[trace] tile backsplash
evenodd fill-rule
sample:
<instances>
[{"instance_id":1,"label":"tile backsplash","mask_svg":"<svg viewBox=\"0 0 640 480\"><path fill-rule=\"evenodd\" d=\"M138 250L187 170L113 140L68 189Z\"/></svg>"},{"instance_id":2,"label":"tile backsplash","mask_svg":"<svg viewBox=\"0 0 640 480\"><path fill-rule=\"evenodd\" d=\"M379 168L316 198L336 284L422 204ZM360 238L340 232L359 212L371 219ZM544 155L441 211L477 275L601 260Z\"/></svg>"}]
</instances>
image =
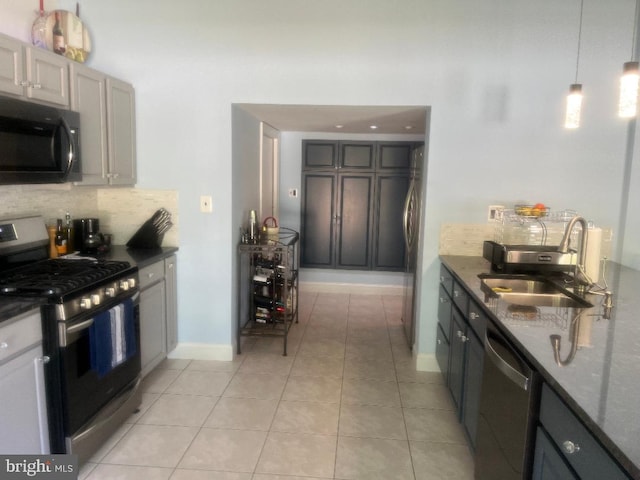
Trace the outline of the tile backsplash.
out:
<instances>
[{"instance_id":1,"label":"tile backsplash","mask_svg":"<svg viewBox=\"0 0 640 480\"><path fill-rule=\"evenodd\" d=\"M64 218L66 211L74 218L95 217L100 219L100 228L103 233L112 233L114 244L125 244L143 223L148 219L160 208L164 208L171 213L174 226L165 234L163 246L179 246L178 193L172 190L153 190L134 188L105 188L77 187L70 184L48 185L30 185L4 186L0 187L0 218L33 215L40 215L45 219Z\"/></svg>"}]
</instances>

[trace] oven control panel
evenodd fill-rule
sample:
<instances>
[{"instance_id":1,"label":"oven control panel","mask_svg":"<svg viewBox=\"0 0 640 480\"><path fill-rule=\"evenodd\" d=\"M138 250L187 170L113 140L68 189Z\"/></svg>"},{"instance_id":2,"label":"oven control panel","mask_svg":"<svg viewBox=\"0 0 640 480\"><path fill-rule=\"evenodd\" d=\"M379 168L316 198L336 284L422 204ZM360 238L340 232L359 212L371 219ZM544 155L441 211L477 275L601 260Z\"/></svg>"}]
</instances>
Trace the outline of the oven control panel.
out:
<instances>
[{"instance_id":1,"label":"oven control panel","mask_svg":"<svg viewBox=\"0 0 640 480\"><path fill-rule=\"evenodd\" d=\"M101 311L103 304L115 300L132 296L138 289L138 279L136 273L120 279L106 283L65 302L57 306L56 316L58 321L64 321L70 319L79 314L91 311L98 313Z\"/></svg>"}]
</instances>

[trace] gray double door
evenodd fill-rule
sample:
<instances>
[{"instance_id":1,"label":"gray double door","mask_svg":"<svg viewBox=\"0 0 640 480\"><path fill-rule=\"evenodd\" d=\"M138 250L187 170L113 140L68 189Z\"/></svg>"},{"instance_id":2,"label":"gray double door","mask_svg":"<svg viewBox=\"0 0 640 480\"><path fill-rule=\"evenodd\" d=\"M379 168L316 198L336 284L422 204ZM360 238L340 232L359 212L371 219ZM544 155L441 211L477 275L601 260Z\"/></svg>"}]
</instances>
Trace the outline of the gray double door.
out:
<instances>
[{"instance_id":1,"label":"gray double door","mask_svg":"<svg viewBox=\"0 0 640 480\"><path fill-rule=\"evenodd\" d=\"M303 151L301 227L301 267L320 268L398 271L404 270L407 252L403 235L403 214L411 180L412 162L412 151L417 145L412 142L361 142L309 140L303 142Z\"/></svg>"}]
</instances>

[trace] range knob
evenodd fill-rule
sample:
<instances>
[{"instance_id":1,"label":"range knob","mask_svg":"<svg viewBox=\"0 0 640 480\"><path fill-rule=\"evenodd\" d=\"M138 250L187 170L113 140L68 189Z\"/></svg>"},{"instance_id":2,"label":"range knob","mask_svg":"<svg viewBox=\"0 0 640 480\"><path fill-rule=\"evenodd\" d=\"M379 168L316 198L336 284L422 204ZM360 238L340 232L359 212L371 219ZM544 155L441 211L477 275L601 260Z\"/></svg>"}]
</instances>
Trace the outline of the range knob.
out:
<instances>
[{"instance_id":1,"label":"range knob","mask_svg":"<svg viewBox=\"0 0 640 480\"><path fill-rule=\"evenodd\" d=\"M129 282L126 280L124 280L120 282L120 286L121 290L126 291L130 290L129 289Z\"/></svg>"},{"instance_id":2,"label":"range knob","mask_svg":"<svg viewBox=\"0 0 640 480\"><path fill-rule=\"evenodd\" d=\"M101 298L99 294L92 294L90 297L91 301L93 305L99 305L101 302Z\"/></svg>"},{"instance_id":3,"label":"range knob","mask_svg":"<svg viewBox=\"0 0 640 480\"><path fill-rule=\"evenodd\" d=\"M128 281L130 288L135 288L136 286L136 279L134 278L129 278Z\"/></svg>"},{"instance_id":4,"label":"range knob","mask_svg":"<svg viewBox=\"0 0 640 480\"><path fill-rule=\"evenodd\" d=\"M115 297L116 293L116 291L115 287L109 287L105 288L105 295L112 298Z\"/></svg>"},{"instance_id":5,"label":"range knob","mask_svg":"<svg viewBox=\"0 0 640 480\"><path fill-rule=\"evenodd\" d=\"M80 308L85 309L90 309L92 306L92 302L90 298L85 297L80 300Z\"/></svg>"}]
</instances>

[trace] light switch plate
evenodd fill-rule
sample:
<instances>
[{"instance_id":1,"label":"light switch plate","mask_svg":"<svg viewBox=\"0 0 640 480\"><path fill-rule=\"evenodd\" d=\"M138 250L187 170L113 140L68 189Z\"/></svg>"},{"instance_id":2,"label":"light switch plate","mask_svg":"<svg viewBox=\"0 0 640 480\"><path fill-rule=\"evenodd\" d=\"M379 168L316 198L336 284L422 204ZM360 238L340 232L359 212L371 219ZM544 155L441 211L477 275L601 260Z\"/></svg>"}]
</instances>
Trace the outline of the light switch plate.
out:
<instances>
[{"instance_id":1,"label":"light switch plate","mask_svg":"<svg viewBox=\"0 0 640 480\"><path fill-rule=\"evenodd\" d=\"M298 196L298 189L296 188L291 188L288 190L289 196L289 197L293 198L297 198Z\"/></svg>"}]
</instances>

